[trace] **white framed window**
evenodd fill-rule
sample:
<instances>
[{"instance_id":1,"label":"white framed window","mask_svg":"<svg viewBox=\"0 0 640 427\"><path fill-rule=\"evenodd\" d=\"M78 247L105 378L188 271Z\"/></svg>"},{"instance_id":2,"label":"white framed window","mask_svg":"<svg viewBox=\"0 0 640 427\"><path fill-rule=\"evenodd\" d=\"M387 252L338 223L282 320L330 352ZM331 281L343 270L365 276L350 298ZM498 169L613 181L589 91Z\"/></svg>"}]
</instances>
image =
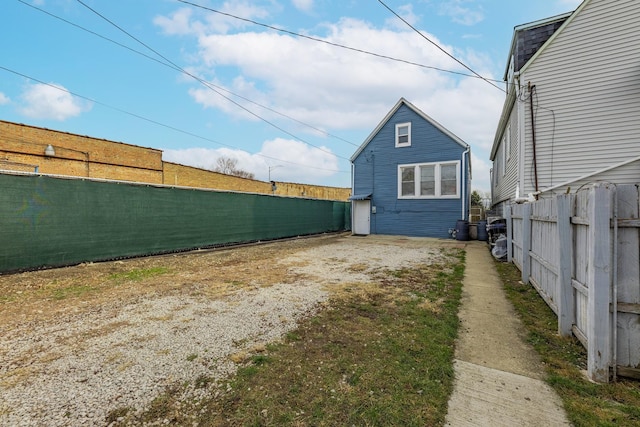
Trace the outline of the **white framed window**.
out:
<instances>
[{"instance_id":1,"label":"white framed window","mask_svg":"<svg viewBox=\"0 0 640 427\"><path fill-rule=\"evenodd\" d=\"M404 199L454 198L460 198L460 161L454 161L450 162L430 163L398 165L398 199Z\"/></svg>"},{"instance_id":2,"label":"white framed window","mask_svg":"<svg viewBox=\"0 0 640 427\"><path fill-rule=\"evenodd\" d=\"M411 122L405 123L399 123L395 125L395 147L406 147L411 146Z\"/></svg>"},{"instance_id":3,"label":"white framed window","mask_svg":"<svg viewBox=\"0 0 640 427\"><path fill-rule=\"evenodd\" d=\"M505 137L506 143L506 157L508 161L511 157L511 139L510 124L509 124L506 129L506 139Z\"/></svg>"},{"instance_id":4,"label":"white framed window","mask_svg":"<svg viewBox=\"0 0 640 427\"><path fill-rule=\"evenodd\" d=\"M501 154L502 152L501 173L503 177L506 174L507 164L507 146L506 135L503 135L502 141Z\"/></svg>"}]
</instances>

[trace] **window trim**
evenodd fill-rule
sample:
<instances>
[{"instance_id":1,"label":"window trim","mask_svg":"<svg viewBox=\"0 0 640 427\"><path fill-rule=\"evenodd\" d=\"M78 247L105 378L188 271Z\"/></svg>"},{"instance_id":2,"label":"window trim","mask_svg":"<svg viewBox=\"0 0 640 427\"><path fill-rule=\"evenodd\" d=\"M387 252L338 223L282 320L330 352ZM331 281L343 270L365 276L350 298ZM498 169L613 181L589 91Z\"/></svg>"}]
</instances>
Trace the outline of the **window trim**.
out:
<instances>
[{"instance_id":1,"label":"window trim","mask_svg":"<svg viewBox=\"0 0 640 427\"><path fill-rule=\"evenodd\" d=\"M506 153L507 161L511 159L511 133L510 124L509 124L506 129Z\"/></svg>"},{"instance_id":2,"label":"window trim","mask_svg":"<svg viewBox=\"0 0 640 427\"><path fill-rule=\"evenodd\" d=\"M395 126L395 147L398 148L407 147L411 146L411 122L406 122L402 123L397 123ZM408 138L408 142L399 142L399 138L401 135L399 134L399 130L401 127L405 127L405 125L408 129L408 133L407 134Z\"/></svg>"},{"instance_id":3,"label":"window trim","mask_svg":"<svg viewBox=\"0 0 640 427\"><path fill-rule=\"evenodd\" d=\"M400 164L397 167L397 198L405 200L420 199L460 199L460 193L461 179L460 160L453 161L433 162L424 163ZM442 184L441 169L443 165L456 165L456 195L442 195L442 191L441 184ZM435 188L435 195L424 196L420 194L421 180L420 168L425 166L434 166ZM413 195L402 195L402 171L406 168L414 168L414 191Z\"/></svg>"}]
</instances>

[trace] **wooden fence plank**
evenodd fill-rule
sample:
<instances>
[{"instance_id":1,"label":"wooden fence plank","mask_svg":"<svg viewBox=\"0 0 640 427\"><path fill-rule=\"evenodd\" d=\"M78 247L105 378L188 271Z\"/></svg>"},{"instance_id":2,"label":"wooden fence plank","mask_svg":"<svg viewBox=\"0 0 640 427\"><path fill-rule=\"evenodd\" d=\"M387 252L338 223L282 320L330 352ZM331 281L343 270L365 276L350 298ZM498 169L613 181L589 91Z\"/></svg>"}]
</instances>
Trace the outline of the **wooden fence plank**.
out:
<instances>
[{"instance_id":1,"label":"wooden fence plank","mask_svg":"<svg viewBox=\"0 0 640 427\"><path fill-rule=\"evenodd\" d=\"M616 337L614 359L616 366L626 366L637 367L640 363L640 237L638 228L628 228L629 225L635 225L640 214L640 199L637 185L620 185L616 187L617 210L617 217L625 220L618 220L617 249L616 300L612 301L617 305L617 311L613 313L615 318Z\"/></svg>"},{"instance_id":2,"label":"wooden fence plank","mask_svg":"<svg viewBox=\"0 0 640 427\"><path fill-rule=\"evenodd\" d=\"M531 214L531 203L527 203L522 205L522 245L522 281L525 285L529 283L531 264L530 258L531 240L531 222L530 218Z\"/></svg>"},{"instance_id":3,"label":"wooden fence plank","mask_svg":"<svg viewBox=\"0 0 640 427\"><path fill-rule=\"evenodd\" d=\"M587 334L588 340L587 351L588 355L587 370L589 378L598 382L609 382L609 369L611 362L610 354L611 350L610 340L611 330L609 307L610 301L611 270L610 243L611 237L609 228L611 212L611 194L614 190L605 184L596 184L590 193L589 202L589 262L588 277L589 299L587 304L588 318L588 329Z\"/></svg>"},{"instance_id":4,"label":"wooden fence plank","mask_svg":"<svg viewBox=\"0 0 640 427\"><path fill-rule=\"evenodd\" d=\"M513 259L513 223L511 218L512 212L512 207L510 204L506 206L505 214L507 233L507 260L510 264Z\"/></svg>"},{"instance_id":5,"label":"wooden fence plank","mask_svg":"<svg viewBox=\"0 0 640 427\"><path fill-rule=\"evenodd\" d=\"M558 333L562 336L571 336L572 332L572 328L575 321L575 296L572 281L573 242L571 221L573 202L573 197L570 193L558 196L556 205L557 211L557 226L559 247L558 256L559 254L558 264L559 266L557 303L558 305Z\"/></svg>"}]
</instances>

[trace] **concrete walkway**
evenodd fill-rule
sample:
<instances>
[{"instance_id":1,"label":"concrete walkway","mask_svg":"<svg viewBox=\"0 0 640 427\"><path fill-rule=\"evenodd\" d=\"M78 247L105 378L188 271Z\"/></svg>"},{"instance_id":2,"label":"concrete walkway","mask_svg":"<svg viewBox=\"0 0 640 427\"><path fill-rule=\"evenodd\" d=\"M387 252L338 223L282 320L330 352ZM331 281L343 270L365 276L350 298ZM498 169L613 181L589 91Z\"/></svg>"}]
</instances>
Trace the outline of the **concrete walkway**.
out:
<instances>
[{"instance_id":1,"label":"concrete walkway","mask_svg":"<svg viewBox=\"0 0 640 427\"><path fill-rule=\"evenodd\" d=\"M569 425L561 400L553 390L543 381L544 371L537 354L523 339L524 331L511 305L506 298L486 243L474 241L467 244L466 264L462 302L460 312L461 326L458 340L456 344L455 379L454 391L450 400L445 425L450 427L471 426L563 426Z\"/></svg>"}]
</instances>

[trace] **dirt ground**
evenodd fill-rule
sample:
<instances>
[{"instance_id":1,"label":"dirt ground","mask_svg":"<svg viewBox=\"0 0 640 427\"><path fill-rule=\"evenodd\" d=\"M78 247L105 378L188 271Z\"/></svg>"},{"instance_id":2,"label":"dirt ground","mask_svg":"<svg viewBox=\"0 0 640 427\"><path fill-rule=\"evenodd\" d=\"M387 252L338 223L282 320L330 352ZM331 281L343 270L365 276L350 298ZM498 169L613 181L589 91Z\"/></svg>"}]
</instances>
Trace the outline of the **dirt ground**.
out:
<instances>
[{"instance_id":1,"label":"dirt ground","mask_svg":"<svg viewBox=\"0 0 640 427\"><path fill-rule=\"evenodd\" d=\"M288 273L288 266L273 262L294 251L326 244L333 237L325 237L293 240L233 248L206 250L108 262L86 263L69 267L27 272L0 276L0 330L25 321L43 321L69 313L90 312L107 303L131 301L141 296L187 294L204 294L211 297L222 297L256 282L266 284L294 282L296 277Z\"/></svg>"},{"instance_id":2,"label":"dirt ground","mask_svg":"<svg viewBox=\"0 0 640 427\"><path fill-rule=\"evenodd\" d=\"M21 420L21 425L104 425L105 414L117 407L132 406L139 410L166 385L207 373L221 378L234 371L234 354L258 348L294 327L297 319L312 311L330 295L336 296L346 287L366 287L375 272L440 261L445 248L462 246L455 241L384 236L353 237L346 235L330 235L219 250L209 250L100 263L88 263L70 267L0 276L0 391L6 398L0 405L0 424Z\"/></svg>"}]
</instances>

